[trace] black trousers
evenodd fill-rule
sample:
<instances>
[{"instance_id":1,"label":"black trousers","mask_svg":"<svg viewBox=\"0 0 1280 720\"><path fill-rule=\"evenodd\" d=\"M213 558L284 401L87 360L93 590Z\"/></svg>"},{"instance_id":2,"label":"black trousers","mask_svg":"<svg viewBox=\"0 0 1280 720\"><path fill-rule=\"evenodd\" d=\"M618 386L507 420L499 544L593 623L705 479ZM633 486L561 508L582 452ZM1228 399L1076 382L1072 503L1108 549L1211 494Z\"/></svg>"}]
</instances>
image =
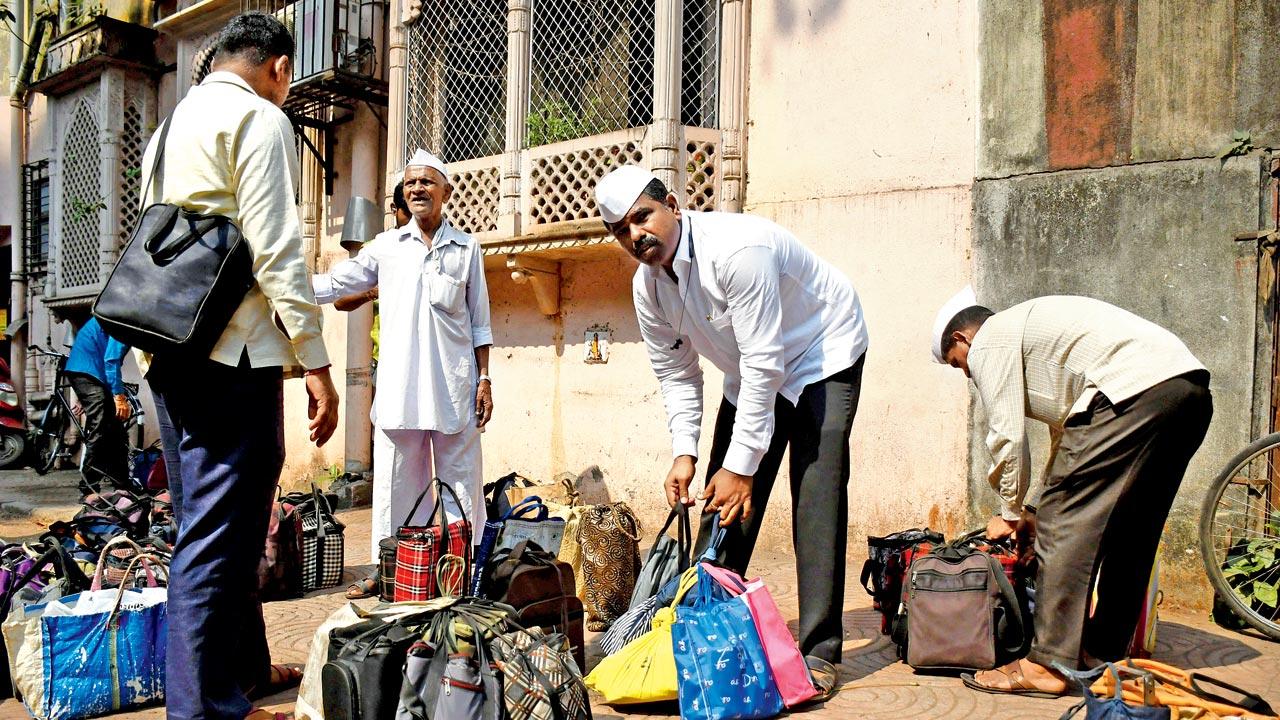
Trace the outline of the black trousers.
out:
<instances>
[{"instance_id":1,"label":"black trousers","mask_svg":"<svg viewBox=\"0 0 1280 720\"><path fill-rule=\"evenodd\" d=\"M729 527L719 549L719 561L745 575L784 453L790 447L790 484L799 604L799 644L802 652L839 664L844 640L842 624L848 520L848 481L850 474L850 435L859 400L865 354L854 365L804 389L795 407L780 395L775 402L775 429L771 443L754 476L752 492L753 517ZM737 409L727 400L722 400L715 426L711 456L707 471L708 481L722 466L731 438ZM696 555L704 553L720 515L703 509L696 546Z\"/></svg>"},{"instance_id":2,"label":"black trousers","mask_svg":"<svg viewBox=\"0 0 1280 720\"><path fill-rule=\"evenodd\" d=\"M1207 372L1198 372L1165 381L1116 406L1100 393L1087 411L1069 419L1045 484L1038 512L1035 548L1038 560L1035 637L1029 658L1043 665L1056 661L1071 668L1082 667L1082 652L1099 661L1121 660L1134 633L1163 527L1189 461L1203 441L1213 412ZM1090 616L1090 597L1096 581L1098 600Z\"/></svg>"},{"instance_id":3,"label":"black trousers","mask_svg":"<svg viewBox=\"0 0 1280 720\"><path fill-rule=\"evenodd\" d=\"M122 424L116 416L114 401L109 389L94 377L82 373L70 372L65 374L84 411L85 453L83 474L86 482L94 489L100 489L105 482L107 487L128 488L129 480L127 438Z\"/></svg>"}]
</instances>

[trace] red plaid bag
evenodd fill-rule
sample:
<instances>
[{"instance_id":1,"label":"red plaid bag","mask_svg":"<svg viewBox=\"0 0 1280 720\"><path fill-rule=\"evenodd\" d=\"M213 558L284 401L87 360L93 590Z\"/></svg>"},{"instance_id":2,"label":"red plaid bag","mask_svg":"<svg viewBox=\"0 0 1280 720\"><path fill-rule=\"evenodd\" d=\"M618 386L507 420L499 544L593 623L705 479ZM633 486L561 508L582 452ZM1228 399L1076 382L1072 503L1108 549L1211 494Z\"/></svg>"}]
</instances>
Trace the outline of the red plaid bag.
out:
<instances>
[{"instance_id":1,"label":"red plaid bag","mask_svg":"<svg viewBox=\"0 0 1280 720\"><path fill-rule=\"evenodd\" d=\"M462 596L470 570L472 544L471 525L465 518L449 524L443 508L443 491L447 491L461 512L463 507L452 487L436 478L418 498L397 535L393 602L429 600L443 595ZM425 526L411 526L407 524L413 517L422 501L432 487L436 488L434 509ZM439 525L431 525L438 515Z\"/></svg>"}]
</instances>

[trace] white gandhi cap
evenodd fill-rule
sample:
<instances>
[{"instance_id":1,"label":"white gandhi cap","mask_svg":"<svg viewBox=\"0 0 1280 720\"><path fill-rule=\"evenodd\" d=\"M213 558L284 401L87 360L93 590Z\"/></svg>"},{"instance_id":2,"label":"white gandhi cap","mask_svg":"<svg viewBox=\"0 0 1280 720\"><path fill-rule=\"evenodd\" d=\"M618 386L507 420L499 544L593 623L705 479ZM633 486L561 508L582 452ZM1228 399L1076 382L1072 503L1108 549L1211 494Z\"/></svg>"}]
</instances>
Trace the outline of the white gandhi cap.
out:
<instances>
[{"instance_id":1,"label":"white gandhi cap","mask_svg":"<svg viewBox=\"0 0 1280 720\"><path fill-rule=\"evenodd\" d=\"M933 340L932 349L934 360L938 363L945 364L942 348L943 335L948 324L961 311L978 304L972 286L967 286L954 295L938 312L934 322L932 336Z\"/></svg>"},{"instance_id":2,"label":"white gandhi cap","mask_svg":"<svg viewBox=\"0 0 1280 720\"><path fill-rule=\"evenodd\" d=\"M657 178L652 172L635 165L624 165L611 172L596 183L595 193L601 216L606 223L610 224L618 222L624 218L649 183Z\"/></svg>"},{"instance_id":3,"label":"white gandhi cap","mask_svg":"<svg viewBox=\"0 0 1280 720\"><path fill-rule=\"evenodd\" d=\"M449 177L444 163L440 158L424 149L419 148L415 152L406 165L406 169L410 167L428 167L437 170L447 181Z\"/></svg>"}]
</instances>

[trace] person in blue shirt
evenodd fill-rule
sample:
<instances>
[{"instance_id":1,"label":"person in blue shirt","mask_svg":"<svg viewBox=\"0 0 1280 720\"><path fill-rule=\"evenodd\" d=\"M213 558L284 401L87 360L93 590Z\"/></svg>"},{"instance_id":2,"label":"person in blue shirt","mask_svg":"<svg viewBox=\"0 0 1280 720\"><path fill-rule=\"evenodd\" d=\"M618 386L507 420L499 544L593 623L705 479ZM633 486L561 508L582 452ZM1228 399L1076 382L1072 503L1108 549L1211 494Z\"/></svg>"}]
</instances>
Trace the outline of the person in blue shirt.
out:
<instances>
[{"instance_id":1,"label":"person in blue shirt","mask_svg":"<svg viewBox=\"0 0 1280 720\"><path fill-rule=\"evenodd\" d=\"M129 347L108 336L95 318L91 317L78 332L65 369L65 374L85 413L85 459L83 465L84 482L82 490L97 492L106 486L124 488L128 481L127 441L123 424L132 411L122 382L121 365Z\"/></svg>"}]
</instances>

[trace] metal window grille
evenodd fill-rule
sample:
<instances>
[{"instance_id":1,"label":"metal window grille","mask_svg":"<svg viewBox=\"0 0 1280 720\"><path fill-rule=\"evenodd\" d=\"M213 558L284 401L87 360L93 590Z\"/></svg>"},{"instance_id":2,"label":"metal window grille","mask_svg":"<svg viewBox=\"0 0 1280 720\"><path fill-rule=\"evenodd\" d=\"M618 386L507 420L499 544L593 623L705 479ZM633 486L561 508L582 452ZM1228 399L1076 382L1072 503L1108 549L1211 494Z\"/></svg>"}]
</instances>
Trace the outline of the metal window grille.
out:
<instances>
[{"instance_id":1,"label":"metal window grille","mask_svg":"<svg viewBox=\"0 0 1280 720\"><path fill-rule=\"evenodd\" d=\"M50 229L50 186L47 159L23 166L23 204L25 257L27 273L43 273L47 271L48 261Z\"/></svg>"},{"instance_id":2,"label":"metal window grille","mask_svg":"<svg viewBox=\"0 0 1280 720\"><path fill-rule=\"evenodd\" d=\"M97 119L87 103L82 101L75 110L63 144L61 179L62 191L61 216L61 231L59 253L59 286L63 288L78 288L96 285L99 279L99 213L105 206L100 180L101 170L99 128Z\"/></svg>"},{"instance_id":3,"label":"metal window grille","mask_svg":"<svg viewBox=\"0 0 1280 720\"><path fill-rule=\"evenodd\" d=\"M273 14L288 28L295 41L295 50L292 60L292 83L302 83L310 79L340 73L371 78L383 78L383 68L379 68L378 46L384 34L383 28L386 5L385 0L296 0L290 3L279 0L241 0L242 12L256 11Z\"/></svg>"},{"instance_id":4,"label":"metal window grille","mask_svg":"<svg viewBox=\"0 0 1280 720\"><path fill-rule=\"evenodd\" d=\"M420 19L409 27L406 75L406 155L420 147L437 152L446 163L502 153L505 147L507 48L507 0L424 0Z\"/></svg>"},{"instance_id":5,"label":"metal window grille","mask_svg":"<svg viewBox=\"0 0 1280 720\"><path fill-rule=\"evenodd\" d=\"M681 121L682 125L712 128L718 125L719 68L721 29L719 0L687 0L683 5L682 80Z\"/></svg>"},{"instance_id":6,"label":"metal window grille","mask_svg":"<svg viewBox=\"0 0 1280 720\"><path fill-rule=\"evenodd\" d=\"M530 102L526 127L526 146L531 147L645 125L652 121L654 73L654 3L650 0L534 0L532 7Z\"/></svg>"},{"instance_id":7,"label":"metal window grille","mask_svg":"<svg viewBox=\"0 0 1280 720\"><path fill-rule=\"evenodd\" d=\"M142 171L142 161L146 143L144 134L142 113L136 104L128 103L125 108L119 146L121 166L119 209L119 235L121 244L126 243L136 227L141 211L139 199Z\"/></svg>"}]
</instances>

